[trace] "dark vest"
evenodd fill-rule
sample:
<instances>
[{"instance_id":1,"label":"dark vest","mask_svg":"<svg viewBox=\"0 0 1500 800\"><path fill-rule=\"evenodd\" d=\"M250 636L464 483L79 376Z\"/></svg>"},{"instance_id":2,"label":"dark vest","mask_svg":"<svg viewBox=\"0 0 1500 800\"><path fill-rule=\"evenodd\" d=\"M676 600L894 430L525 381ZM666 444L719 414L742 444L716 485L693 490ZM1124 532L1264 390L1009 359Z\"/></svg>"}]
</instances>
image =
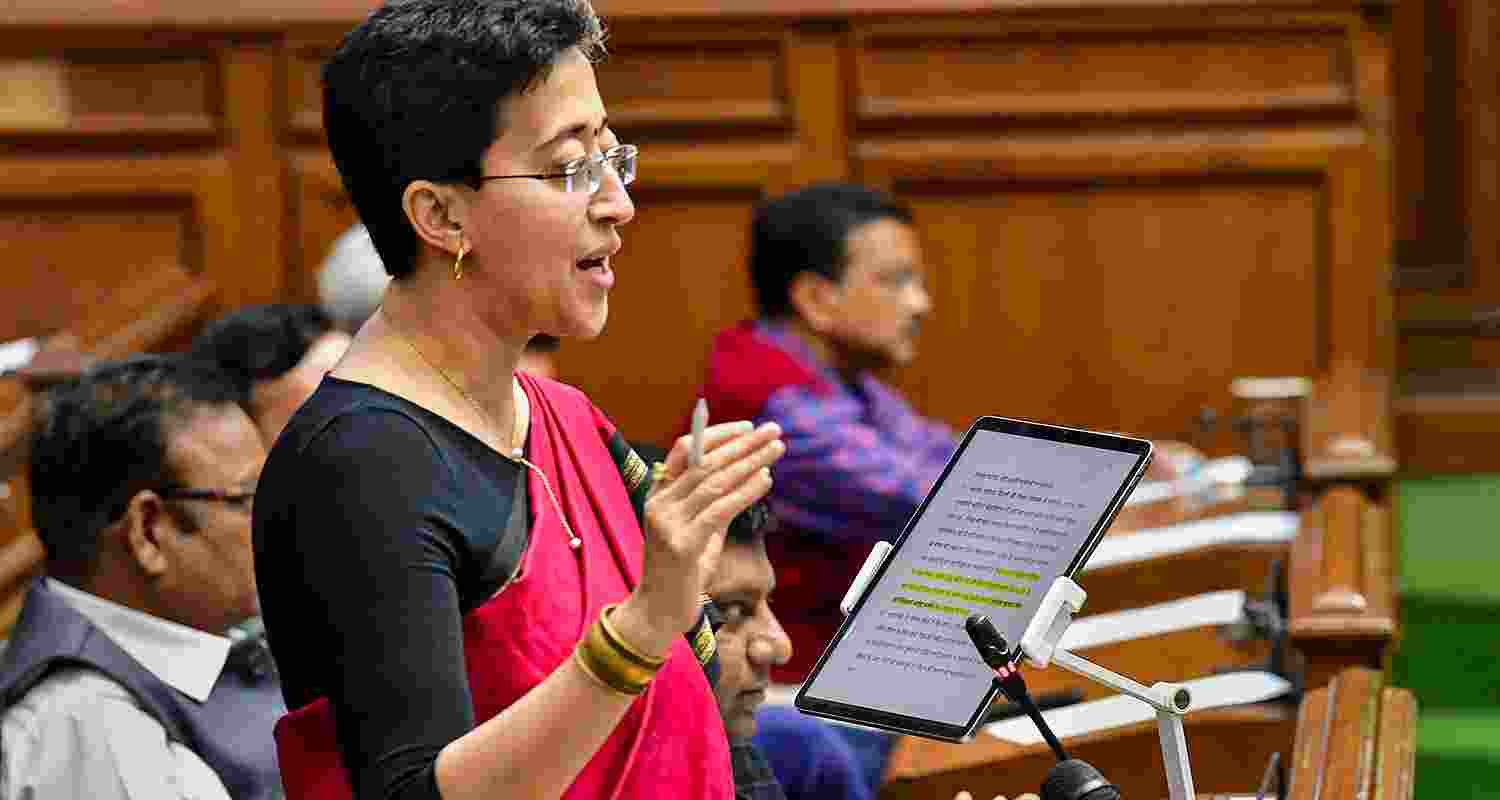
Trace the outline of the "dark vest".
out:
<instances>
[{"instance_id":1,"label":"dark vest","mask_svg":"<svg viewBox=\"0 0 1500 800\"><path fill-rule=\"evenodd\" d=\"M55 670L76 665L93 669L120 683L165 730L169 739L191 749L217 774L234 800L271 800L282 796L273 735L274 722L285 710L277 681L266 674L258 678L248 670L225 669L205 702L199 703L168 685L142 666L58 595L48 590L42 578L35 580L29 590L0 669L0 708L8 709Z\"/></svg>"}]
</instances>

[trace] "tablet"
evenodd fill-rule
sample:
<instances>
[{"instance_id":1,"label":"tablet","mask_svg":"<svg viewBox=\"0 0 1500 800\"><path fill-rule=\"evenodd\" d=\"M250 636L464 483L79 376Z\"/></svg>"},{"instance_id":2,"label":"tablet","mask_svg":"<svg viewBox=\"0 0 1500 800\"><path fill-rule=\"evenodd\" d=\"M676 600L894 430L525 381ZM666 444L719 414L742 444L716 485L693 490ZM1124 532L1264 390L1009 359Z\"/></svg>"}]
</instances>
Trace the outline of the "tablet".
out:
<instances>
[{"instance_id":1,"label":"tablet","mask_svg":"<svg viewBox=\"0 0 1500 800\"><path fill-rule=\"evenodd\" d=\"M951 742L969 739L994 697L993 672L981 661L963 626L968 615L987 614L1018 657L1021 636L1055 577L1077 574L1144 472L1153 451L1148 440L998 417L982 417L971 426L930 492L907 523L892 550L799 691L794 705L807 714Z\"/></svg>"}]
</instances>

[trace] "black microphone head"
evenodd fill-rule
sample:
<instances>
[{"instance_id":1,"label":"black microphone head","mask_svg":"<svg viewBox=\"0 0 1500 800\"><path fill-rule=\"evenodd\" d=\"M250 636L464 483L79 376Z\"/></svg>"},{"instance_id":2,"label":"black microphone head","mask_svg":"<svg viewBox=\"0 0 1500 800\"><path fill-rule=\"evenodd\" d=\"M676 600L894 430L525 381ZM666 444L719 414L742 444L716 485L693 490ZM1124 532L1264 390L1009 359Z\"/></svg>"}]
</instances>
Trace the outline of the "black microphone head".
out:
<instances>
[{"instance_id":1,"label":"black microphone head","mask_svg":"<svg viewBox=\"0 0 1500 800\"><path fill-rule=\"evenodd\" d=\"M1118 788L1106 780L1098 770L1086 762L1076 759L1069 759L1060 762L1049 771L1042 787L1041 800L1119 800L1120 795Z\"/></svg>"},{"instance_id":2,"label":"black microphone head","mask_svg":"<svg viewBox=\"0 0 1500 800\"><path fill-rule=\"evenodd\" d=\"M1007 643L986 615L976 614L969 615L965 624L966 631L979 652L983 661L993 669L1000 669L1010 662Z\"/></svg>"}]
</instances>

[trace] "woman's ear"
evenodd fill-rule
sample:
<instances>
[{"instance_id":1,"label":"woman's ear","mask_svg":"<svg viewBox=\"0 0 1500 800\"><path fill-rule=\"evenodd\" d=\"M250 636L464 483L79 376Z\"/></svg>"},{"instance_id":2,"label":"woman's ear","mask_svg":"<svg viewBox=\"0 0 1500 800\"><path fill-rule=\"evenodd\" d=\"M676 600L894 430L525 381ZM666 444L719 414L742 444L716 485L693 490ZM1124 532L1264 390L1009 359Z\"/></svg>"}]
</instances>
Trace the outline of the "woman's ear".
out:
<instances>
[{"instance_id":1,"label":"woman's ear","mask_svg":"<svg viewBox=\"0 0 1500 800\"><path fill-rule=\"evenodd\" d=\"M467 199L464 192L456 186L440 184L425 180L416 180L408 184L403 194L403 209L418 238L432 247L456 255L463 240L463 231L467 213Z\"/></svg>"},{"instance_id":2,"label":"woman's ear","mask_svg":"<svg viewBox=\"0 0 1500 800\"><path fill-rule=\"evenodd\" d=\"M835 325L842 294L841 285L812 270L804 270L794 275L789 288L789 300L795 312L814 331L821 334L829 333Z\"/></svg>"},{"instance_id":3,"label":"woman's ear","mask_svg":"<svg viewBox=\"0 0 1500 800\"><path fill-rule=\"evenodd\" d=\"M139 569L150 579L157 579L166 573L170 564L162 545L166 539L178 533L171 518L164 507L162 499L154 492L147 490L136 493L130 500L122 522L124 526L123 541L126 551Z\"/></svg>"}]
</instances>

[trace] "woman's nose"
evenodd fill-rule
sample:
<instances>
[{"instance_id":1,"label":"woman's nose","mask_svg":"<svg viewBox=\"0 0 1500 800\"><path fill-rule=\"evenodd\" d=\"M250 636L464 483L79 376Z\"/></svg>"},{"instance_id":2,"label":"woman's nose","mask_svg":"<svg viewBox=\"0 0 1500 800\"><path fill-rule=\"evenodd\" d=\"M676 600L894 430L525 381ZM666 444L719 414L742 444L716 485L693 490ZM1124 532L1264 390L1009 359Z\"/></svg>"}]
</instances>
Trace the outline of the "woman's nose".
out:
<instances>
[{"instance_id":1,"label":"woman's nose","mask_svg":"<svg viewBox=\"0 0 1500 800\"><path fill-rule=\"evenodd\" d=\"M603 172L599 189L591 199L589 210L590 217L595 223L619 226L629 223L634 215L634 206L624 183L613 169L605 168Z\"/></svg>"}]
</instances>

